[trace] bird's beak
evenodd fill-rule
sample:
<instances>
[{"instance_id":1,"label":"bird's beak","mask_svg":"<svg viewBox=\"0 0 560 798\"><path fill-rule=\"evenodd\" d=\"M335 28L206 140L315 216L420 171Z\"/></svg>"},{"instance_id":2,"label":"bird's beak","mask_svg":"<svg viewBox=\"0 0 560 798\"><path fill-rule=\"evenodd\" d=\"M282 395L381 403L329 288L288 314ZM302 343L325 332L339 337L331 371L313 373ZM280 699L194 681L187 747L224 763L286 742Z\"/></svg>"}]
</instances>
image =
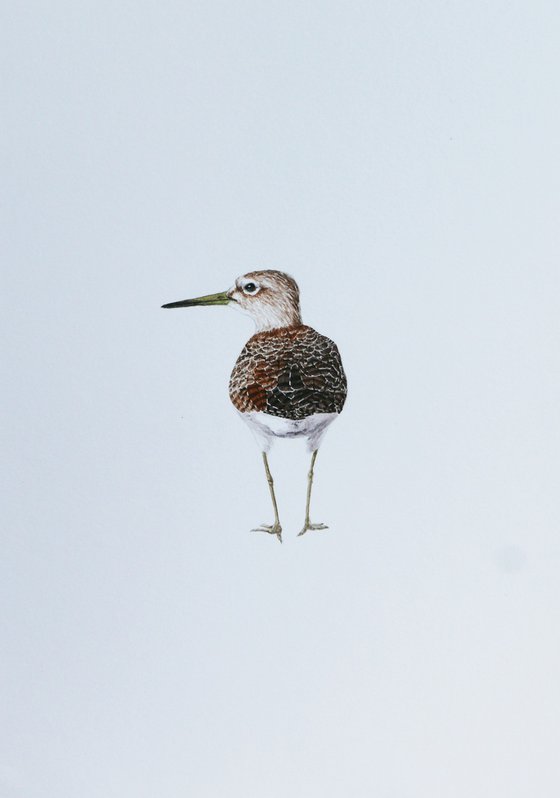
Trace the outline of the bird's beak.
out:
<instances>
[{"instance_id":1,"label":"bird's beak","mask_svg":"<svg viewBox=\"0 0 560 798\"><path fill-rule=\"evenodd\" d=\"M189 299L165 304L161 307L167 309L172 308L189 307L201 305L228 305L231 299L227 292L222 292L214 294L203 296L197 298Z\"/></svg>"}]
</instances>

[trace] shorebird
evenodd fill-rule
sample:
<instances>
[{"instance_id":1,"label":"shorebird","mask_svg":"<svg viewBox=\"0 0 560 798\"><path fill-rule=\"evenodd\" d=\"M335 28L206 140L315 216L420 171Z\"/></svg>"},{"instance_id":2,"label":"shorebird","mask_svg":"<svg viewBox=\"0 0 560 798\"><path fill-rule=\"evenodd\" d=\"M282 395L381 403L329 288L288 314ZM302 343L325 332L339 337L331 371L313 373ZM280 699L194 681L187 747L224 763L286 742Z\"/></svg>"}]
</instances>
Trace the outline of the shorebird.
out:
<instances>
[{"instance_id":1,"label":"shorebird","mask_svg":"<svg viewBox=\"0 0 560 798\"><path fill-rule=\"evenodd\" d=\"M239 277L228 291L165 304L162 308L177 308L197 306L230 305L253 318L257 331L246 343L235 364L229 383L229 396L235 408L254 434L260 447L274 512L274 523L262 524L254 530L275 535L282 542L282 531L272 477L267 455L275 438L306 437L311 460L307 483L307 493L304 525L298 536L310 530L321 530L329 528L324 524L310 522L310 504L315 462L320 444L328 427L343 409L347 392L347 382L338 348L333 341L302 323L297 282L289 275L275 270L256 270Z\"/></svg>"}]
</instances>

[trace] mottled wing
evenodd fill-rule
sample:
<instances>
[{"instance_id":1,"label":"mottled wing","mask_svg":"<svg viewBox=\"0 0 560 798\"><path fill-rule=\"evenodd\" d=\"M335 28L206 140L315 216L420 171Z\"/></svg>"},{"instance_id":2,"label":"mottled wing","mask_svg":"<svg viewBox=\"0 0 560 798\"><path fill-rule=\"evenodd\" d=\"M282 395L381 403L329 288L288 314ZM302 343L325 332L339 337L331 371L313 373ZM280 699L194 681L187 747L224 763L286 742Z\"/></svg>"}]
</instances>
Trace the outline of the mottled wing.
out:
<instances>
[{"instance_id":1,"label":"mottled wing","mask_svg":"<svg viewBox=\"0 0 560 798\"><path fill-rule=\"evenodd\" d=\"M248 342L236 364L230 382L230 398L240 412L259 411L284 418L299 420L316 413L340 413L344 404L347 390L345 376L339 352L334 342L310 328L302 327L257 334Z\"/></svg>"}]
</instances>

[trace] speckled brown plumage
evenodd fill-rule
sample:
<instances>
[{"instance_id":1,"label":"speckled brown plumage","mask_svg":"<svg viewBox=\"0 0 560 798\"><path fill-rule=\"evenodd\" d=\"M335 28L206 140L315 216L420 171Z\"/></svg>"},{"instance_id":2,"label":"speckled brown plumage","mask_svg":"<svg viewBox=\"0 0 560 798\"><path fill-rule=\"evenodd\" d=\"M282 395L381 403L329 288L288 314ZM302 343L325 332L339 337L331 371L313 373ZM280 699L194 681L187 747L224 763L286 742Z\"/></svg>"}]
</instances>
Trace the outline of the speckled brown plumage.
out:
<instances>
[{"instance_id":1,"label":"speckled brown plumage","mask_svg":"<svg viewBox=\"0 0 560 798\"><path fill-rule=\"evenodd\" d=\"M316 413L340 413L346 400L347 384L340 356L336 344L310 327L303 325L296 325L257 333L249 339L238 358L230 378L229 393L232 402L239 412L257 411L288 419L299 420Z\"/></svg>"}]
</instances>

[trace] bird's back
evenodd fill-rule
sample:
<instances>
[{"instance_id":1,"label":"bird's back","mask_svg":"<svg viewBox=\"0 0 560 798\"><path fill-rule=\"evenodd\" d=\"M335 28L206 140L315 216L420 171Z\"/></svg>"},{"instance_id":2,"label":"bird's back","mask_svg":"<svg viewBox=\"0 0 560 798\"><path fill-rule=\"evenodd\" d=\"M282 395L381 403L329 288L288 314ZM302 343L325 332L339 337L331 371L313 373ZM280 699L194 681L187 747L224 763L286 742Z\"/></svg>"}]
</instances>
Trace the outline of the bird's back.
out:
<instances>
[{"instance_id":1,"label":"bird's back","mask_svg":"<svg viewBox=\"0 0 560 798\"><path fill-rule=\"evenodd\" d=\"M346 400L347 383L338 348L334 342L306 325L300 325L260 332L251 337L243 349L234 367L229 384L230 398L237 410L243 413L258 412L289 419L298 420L317 413L340 413Z\"/></svg>"}]
</instances>

